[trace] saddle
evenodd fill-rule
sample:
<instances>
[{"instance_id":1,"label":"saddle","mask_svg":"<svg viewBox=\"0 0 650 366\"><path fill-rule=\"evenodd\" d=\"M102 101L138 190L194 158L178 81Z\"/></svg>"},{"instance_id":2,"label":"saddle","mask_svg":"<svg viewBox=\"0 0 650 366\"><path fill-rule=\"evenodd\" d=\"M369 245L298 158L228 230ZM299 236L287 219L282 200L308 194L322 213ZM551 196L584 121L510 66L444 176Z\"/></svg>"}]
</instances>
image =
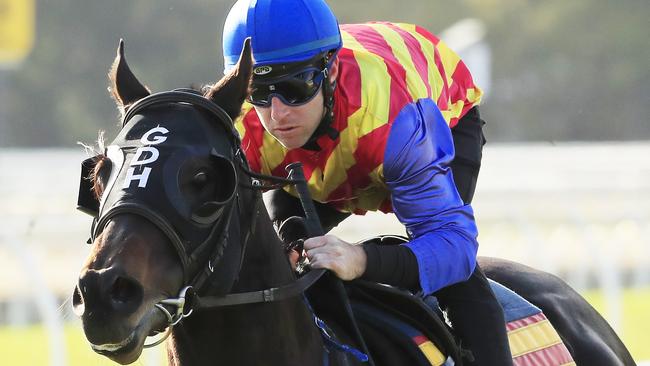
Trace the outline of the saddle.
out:
<instances>
[{"instance_id":1,"label":"saddle","mask_svg":"<svg viewBox=\"0 0 650 366\"><path fill-rule=\"evenodd\" d=\"M356 281L346 286L353 312L370 351L374 358L382 361L375 363L390 365L403 364L405 357L409 358L408 365L439 365L452 364L461 365L463 351L458 347L450 330L439 315L420 298L406 291L389 286L363 281ZM399 353L393 352L395 348L400 349Z\"/></svg>"},{"instance_id":2,"label":"saddle","mask_svg":"<svg viewBox=\"0 0 650 366\"><path fill-rule=\"evenodd\" d=\"M360 280L343 283L343 291L332 285L330 276L323 276L306 294L317 315L341 326L347 334L361 334L361 339L355 342L356 346L367 351L372 357L370 363L376 365L394 365L405 364L417 366L462 365L463 352L457 345L452 333L442 319L441 314L438 314L420 298L407 291L386 285ZM403 243L405 239L400 237L382 236L368 240L379 242L383 245Z\"/></svg>"},{"instance_id":3,"label":"saddle","mask_svg":"<svg viewBox=\"0 0 650 366\"><path fill-rule=\"evenodd\" d=\"M344 291L332 292L325 280L306 293L318 314L325 314L326 318L342 325L348 334L361 334L360 347L371 354L371 365L399 365L404 364L420 366L462 365L469 352L459 347L451 330L444 321L443 315L437 306L437 301L431 297L422 298L407 291L386 285L360 280L343 283ZM501 284L490 280L490 284L504 310L509 341L515 365L537 364L535 360L544 359L544 365L575 365L568 350L553 327L540 309ZM364 241L384 245L404 244L408 239L398 236L380 236Z\"/></svg>"}]
</instances>

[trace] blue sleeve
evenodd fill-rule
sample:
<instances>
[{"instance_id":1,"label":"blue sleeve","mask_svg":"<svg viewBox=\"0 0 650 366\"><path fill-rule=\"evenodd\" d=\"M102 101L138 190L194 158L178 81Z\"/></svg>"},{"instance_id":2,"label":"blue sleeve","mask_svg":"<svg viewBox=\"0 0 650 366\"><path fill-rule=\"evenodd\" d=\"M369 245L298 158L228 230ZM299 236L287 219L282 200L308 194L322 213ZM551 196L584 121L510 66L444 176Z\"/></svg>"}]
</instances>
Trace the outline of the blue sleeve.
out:
<instances>
[{"instance_id":1,"label":"blue sleeve","mask_svg":"<svg viewBox=\"0 0 650 366\"><path fill-rule=\"evenodd\" d=\"M393 123L386 146L384 160L384 179L391 193L393 209L400 222L404 224L412 240L405 245L414 252L418 262L420 285L425 294L429 294L449 285L467 280L475 268L478 245L477 240L478 233L471 206L463 203L456 189L449 164L455 155L451 132L435 102L429 99L422 99L404 107Z\"/></svg>"}]
</instances>

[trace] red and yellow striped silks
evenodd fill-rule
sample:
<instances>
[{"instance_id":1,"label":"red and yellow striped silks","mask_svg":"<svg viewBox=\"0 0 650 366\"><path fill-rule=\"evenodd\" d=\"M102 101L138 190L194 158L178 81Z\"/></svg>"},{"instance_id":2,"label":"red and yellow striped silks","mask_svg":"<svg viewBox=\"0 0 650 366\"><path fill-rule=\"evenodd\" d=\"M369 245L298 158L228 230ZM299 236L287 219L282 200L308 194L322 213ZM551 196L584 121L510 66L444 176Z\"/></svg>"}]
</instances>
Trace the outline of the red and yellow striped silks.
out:
<instances>
[{"instance_id":1,"label":"red and yellow striped silks","mask_svg":"<svg viewBox=\"0 0 650 366\"><path fill-rule=\"evenodd\" d=\"M330 203L339 210L361 214L369 210L391 211L390 196L383 179L383 162L385 146L393 122L405 105L424 98L431 98L435 101L449 125L453 127L468 110L480 102L482 92L474 83L468 70L459 57L442 42L423 28L408 24L379 22L341 26L344 47L339 54L339 75L335 92L334 120L333 125L340 133L340 138L334 142L324 135L318 142L322 151L315 152L302 149L287 150L264 130L252 106L245 104L242 118L236 120L236 127L242 137L242 145L252 168L265 174L285 176L284 167L291 162L302 161L312 197L318 201Z\"/></svg>"}]
</instances>

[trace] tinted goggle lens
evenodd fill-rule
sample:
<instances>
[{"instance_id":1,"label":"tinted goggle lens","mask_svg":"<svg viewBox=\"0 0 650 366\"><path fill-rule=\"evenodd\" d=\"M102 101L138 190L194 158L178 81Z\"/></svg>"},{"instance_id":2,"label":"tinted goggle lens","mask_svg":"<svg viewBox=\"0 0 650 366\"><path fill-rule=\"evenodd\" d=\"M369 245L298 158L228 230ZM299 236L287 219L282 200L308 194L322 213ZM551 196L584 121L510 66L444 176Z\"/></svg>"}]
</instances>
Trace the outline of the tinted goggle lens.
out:
<instances>
[{"instance_id":1,"label":"tinted goggle lens","mask_svg":"<svg viewBox=\"0 0 650 366\"><path fill-rule=\"evenodd\" d=\"M259 81L253 80L251 92L248 99L249 102L254 105L266 107L270 105L272 97L279 97L285 104L294 106L304 104L310 101L318 92L324 78L325 71L314 68L310 68L294 74L269 81Z\"/></svg>"}]
</instances>

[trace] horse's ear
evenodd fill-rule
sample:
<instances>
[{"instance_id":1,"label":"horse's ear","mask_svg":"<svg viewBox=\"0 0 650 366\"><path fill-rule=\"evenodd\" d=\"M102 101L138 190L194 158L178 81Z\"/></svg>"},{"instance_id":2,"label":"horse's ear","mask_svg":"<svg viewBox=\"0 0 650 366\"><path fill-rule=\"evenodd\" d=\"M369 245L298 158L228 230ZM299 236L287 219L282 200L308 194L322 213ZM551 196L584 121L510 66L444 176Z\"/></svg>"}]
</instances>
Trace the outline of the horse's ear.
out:
<instances>
[{"instance_id":1,"label":"horse's ear","mask_svg":"<svg viewBox=\"0 0 650 366\"><path fill-rule=\"evenodd\" d=\"M149 95L150 91L140 83L130 69L126 61L124 53L124 41L120 39L116 57L109 73L110 86L109 90L116 101L121 110L140 99Z\"/></svg>"},{"instance_id":2,"label":"horse's ear","mask_svg":"<svg viewBox=\"0 0 650 366\"><path fill-rule=\"evenodd\" d=\"M233 120L237 118L241 111L241 107L248 94L250 80L252 71L251 41L249 37L245 41L238 63L231 71L209 89L205 96L223 108Z\"/></svg>"}]
</instances>

